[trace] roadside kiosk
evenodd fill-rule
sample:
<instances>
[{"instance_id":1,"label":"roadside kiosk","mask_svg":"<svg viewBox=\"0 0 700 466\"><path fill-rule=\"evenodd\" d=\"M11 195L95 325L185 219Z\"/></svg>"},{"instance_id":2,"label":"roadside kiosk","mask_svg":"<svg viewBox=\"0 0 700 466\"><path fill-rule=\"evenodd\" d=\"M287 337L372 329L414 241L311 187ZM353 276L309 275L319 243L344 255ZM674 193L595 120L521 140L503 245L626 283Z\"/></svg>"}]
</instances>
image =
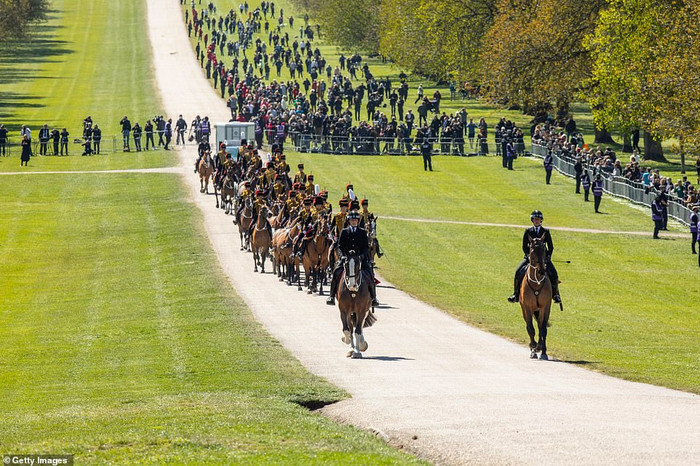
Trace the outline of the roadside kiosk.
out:
<instances>
[{"instance_id":1,"label":"roadside kiosk","mask_svg":"<svg viewBox=\"0 0 700 466\"><path fill-rule=\"evenodd\" d=\"M216 134L216 145L217 151L223 141L226 145L226 151L231 154L235 158L241 144L241 139L246 139L247 143L255 145L255 124L248 122L228 122L224 123L217 123L214 125Z\"/></svg>"}]
</instances>

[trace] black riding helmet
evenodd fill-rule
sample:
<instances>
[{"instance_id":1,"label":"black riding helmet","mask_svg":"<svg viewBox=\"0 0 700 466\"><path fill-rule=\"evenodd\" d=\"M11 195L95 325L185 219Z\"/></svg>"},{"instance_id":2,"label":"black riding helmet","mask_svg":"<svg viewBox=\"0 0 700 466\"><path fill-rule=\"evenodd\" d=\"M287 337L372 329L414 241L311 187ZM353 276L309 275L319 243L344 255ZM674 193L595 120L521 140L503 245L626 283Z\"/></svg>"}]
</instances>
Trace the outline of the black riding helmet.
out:
<instances>
[{"instance_id":1,"label":"black riding helmet","mask_svg":"<svg viewBox=\"0 0 700 466\"><path fill-rule=\"evenodd\" d=\"M348 220L354 220L352 219L358 220L360 219L360 215L358 212L354 211L353 211L348 214Z\"/></svg>"},{"instance_id":2,"label":"black riding helmet","mask_svg":"<svg viewBox=\"0 0 700 466\"><path fill-rule=\"evenodd\" d=\"M542 212L538 210L534 210L531 214L530 219L531 217L531 221L536 218L538 218L541 220L543 220L543 216Z\"/></svg>"}]
</instances>

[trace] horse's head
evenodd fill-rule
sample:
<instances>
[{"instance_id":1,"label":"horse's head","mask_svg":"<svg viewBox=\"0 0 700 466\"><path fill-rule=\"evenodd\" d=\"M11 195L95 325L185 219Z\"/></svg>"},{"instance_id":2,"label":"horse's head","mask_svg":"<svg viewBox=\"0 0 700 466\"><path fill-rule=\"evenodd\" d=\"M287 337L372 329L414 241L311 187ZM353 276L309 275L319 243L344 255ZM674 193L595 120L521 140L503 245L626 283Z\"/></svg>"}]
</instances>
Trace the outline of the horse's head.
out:
<instances>
[{"instance_id":1,"label":"horse's head","mask_svg":"<svg viewBox=\"0 0 700 466\"><path fill-rule=\"evenodd\" d=\"M543 272L546 270L546 251L544 239L544 234L540 237L536 238L531 238L529 241L529 263L535 267L539 270Z\"/></svg>"},{"instance_id":2,"label":"horse's head","mask_svg":"<svg viewBox=\"0 0 700 466\"><path fill-rule=\"evenodd\" d=\"M349 255L344 263L344 278L345 284L349 291L353 292L357 292L360 287L362 279L362 267L360 258L352 250L350 255Z\"/></svg>"},{"instance_id":3,"label":"horse's head","mask_svg":"<svg viewBox=\"0 0 700 466\"><path fill-rule=\"evenodd\" d=\"M378 218L373 218L369 223L368 234L368 238L372 239L376 238L376 225Z\"/></svg>"}]
</instances>

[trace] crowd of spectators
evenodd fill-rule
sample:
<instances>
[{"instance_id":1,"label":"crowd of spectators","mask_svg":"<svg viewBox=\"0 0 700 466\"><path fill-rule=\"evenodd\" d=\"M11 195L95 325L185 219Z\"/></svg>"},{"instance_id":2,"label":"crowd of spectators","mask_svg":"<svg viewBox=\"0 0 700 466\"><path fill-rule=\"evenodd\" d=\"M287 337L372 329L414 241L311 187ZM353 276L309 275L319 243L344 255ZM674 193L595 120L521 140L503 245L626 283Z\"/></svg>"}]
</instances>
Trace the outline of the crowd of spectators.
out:
<instances>
[{"instance_id":1,"label":"crowd of spectators","mask_svg":"<svg viewBox=\"0 0 700 466\"><path fill-rule=\"evenodd\" d=\"M663 193L690 208L695 205L700 205L697 189L688 179L686 174L674 182L670 176L663 176L658 169L653 169L642 164L643 160L637 149L633 149L628 159L619 158L611 148L593 147L585 144L581 133L576 130L574 119L570 119L564 128L558 126L551 122L539 124L532 128L532 143L545 147L565 159L573 163L580 161L594 175L598 173L620 177L644 187L648 191L658 194ZM695 162L698 169L698 178L700 181L700 156Z\"/></svg>"}]
</instances>

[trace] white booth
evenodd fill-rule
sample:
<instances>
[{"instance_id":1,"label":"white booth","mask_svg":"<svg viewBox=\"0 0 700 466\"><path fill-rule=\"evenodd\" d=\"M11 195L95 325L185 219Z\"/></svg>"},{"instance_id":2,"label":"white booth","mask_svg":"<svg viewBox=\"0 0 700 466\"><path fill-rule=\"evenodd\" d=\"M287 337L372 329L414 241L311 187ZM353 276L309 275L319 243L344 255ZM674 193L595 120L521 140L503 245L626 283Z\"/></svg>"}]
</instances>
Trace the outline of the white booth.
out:
<instances>
[{"instance_id":1,"label":"white booth","mask_svg":"<svg viewBox=\"0 0 700 466\"><path fill-rule=\"evenodd\" d=\"M216 134L216 152L223 141L226 145L226 151L230 153L235 159L242 141L240 140L245 139L247 143L255 145L255 124L250 122L227 122L225 123L217 123L214 125Z\"/></svg>"}]
</instances>

